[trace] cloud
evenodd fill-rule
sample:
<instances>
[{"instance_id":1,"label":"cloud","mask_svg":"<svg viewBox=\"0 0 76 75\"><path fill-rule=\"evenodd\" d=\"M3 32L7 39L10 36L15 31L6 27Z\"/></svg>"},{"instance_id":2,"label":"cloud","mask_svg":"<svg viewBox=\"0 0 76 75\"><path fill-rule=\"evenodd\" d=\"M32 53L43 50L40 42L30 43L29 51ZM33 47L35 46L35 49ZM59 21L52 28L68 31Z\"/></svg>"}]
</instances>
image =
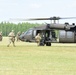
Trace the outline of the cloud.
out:
<instances>
[{"instance_id":1,"label":"cloud","mask_svg":"<svg viewBox=\"0 0 76 75\"><path fill-rule=\"evenodd\" d=\"M67 7L72 8L76 8L76 1L74 1L70 2L67 6Z\"/></svg>"},{"instance_id":2,"label":"cloud","mask_svg":"<svg viewBox=\"0 0 76 75\"><path fill-rule=\"evenodd\" d=\"M36 3L32 3L31 5L30 3L30 7L35 9L36 8L37 9L41 7L41 5Z\"/></svg>"}]
</instances>

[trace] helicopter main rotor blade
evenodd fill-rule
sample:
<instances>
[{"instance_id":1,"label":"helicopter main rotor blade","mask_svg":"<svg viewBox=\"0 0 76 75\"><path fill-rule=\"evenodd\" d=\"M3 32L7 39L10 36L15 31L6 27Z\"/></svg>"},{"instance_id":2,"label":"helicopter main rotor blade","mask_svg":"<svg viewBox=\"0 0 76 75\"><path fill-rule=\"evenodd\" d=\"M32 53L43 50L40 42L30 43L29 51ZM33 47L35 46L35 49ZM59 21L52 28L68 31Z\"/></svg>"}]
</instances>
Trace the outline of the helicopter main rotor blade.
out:
<instances>
[{"instance_id":1,"label":"helicopter main rotor blade","mask_svg":"<svg viewBox=\"0 0 76 75\"><path fill-rule=\"evenodd\" d=\"M10 20L17 21L28 21L31 20L29 21L34 20L54 20L67 19L76 19L76 17L66 17L62 18L58 17L51 17L49 18L35 18L23 19L18 18L14 19L10 19Z\"/></svg>"},{"instance_id":2,"label":"helicopter main rotor blade","mask_svg":"<svg viewBox=\"0 0 76 75\"><path fill-rule=\"evenodd\" d=\"M55 20L66 19L76 19L76 17L67 17L63 18L57 17L51 17L49 18L38 18L26 19L29 20Z\"/></svg>"},{"instance_id":3,"label":"helicopter main rotor blade","mask_svg":"<svg viewBox=\"0 0 76 75\"><path fill-rule=\"evenodd\" d=\"M76 17L66 17L64 18L60 18L63 19L76 19Z\"/></svg>"},{"instance_id":4,"label":"helicopter main rotor blade","mask_svg":"<svg viewBox=\"0 0 76 75\"><path fill-rule=\"evenodd\" d=\"M14 19L10 19L10 20L21 21L28 21L31 20L29 21L34 20L59 20L61 18L57 17L59 18L53 17L49 18L35 18L23 19L18 18Z\"/></svg>"},{"instance_id":5,"label":"helicopter main rotor blade","mask_svg":"<svg viewBox=\"0 0 76 75\"><path fill-rule=\"evenodd\" d=\"M26 20L58 20L62 18L58 17L51 17L49 18L31 18Z\"/></svg>"},{"instance_id":6,"label":"helicopter main rotor blade","mask_svg":"<svg viewBox=\"0 0 76 75\"><path fill-rule=\"evenodd\" d=\"M8 20L13 21L26 21L28 19L24 19L16 18L13 19L11 18Z\"/></svg>"},{"instance_id":7,"label":"helicopter main rotor blade","mask_svg":"<svg viewBox=\"0 0 76 75\"><path fill-rule=\"evenodd\" d=\"M29 20L49 20L49 18L29 18L31 19L26 19Z\"/></svg>"}]
</instances>

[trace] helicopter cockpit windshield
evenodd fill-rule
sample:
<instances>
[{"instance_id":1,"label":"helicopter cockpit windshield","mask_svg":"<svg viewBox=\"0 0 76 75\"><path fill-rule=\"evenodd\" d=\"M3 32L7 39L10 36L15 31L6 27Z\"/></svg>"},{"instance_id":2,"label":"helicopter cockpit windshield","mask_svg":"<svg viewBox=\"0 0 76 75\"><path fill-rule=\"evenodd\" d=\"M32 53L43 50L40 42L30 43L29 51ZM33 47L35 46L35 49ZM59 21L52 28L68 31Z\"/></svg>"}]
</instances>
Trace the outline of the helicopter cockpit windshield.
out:
<instances>
[{"instance_id":1,"label":"helicopter cockpit windshield","mask_svg":"<svg viewBox=\"0 0 76 75\"><path fill-rule=\"evenodd\" d=\"M32 34L32 29L29 29L29 30L25 32L25 34L30 35Z\"/></svg>"}]
</instances>

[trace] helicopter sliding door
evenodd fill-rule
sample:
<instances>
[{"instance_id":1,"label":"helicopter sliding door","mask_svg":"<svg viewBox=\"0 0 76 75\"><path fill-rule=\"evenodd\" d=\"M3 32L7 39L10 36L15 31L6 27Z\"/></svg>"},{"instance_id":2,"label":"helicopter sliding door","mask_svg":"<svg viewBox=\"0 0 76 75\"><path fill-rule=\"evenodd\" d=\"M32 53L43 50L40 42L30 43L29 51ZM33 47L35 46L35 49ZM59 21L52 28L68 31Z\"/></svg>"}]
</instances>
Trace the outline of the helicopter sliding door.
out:
<instances>
[{"instance_id":1,"label":"helicopter sliding door","mask_svg":"<svg viewBox=\"0 0 76 75\"><path fill-rule=\"evenodd\" d=\"M75 39L74 38L74 32L70 31L60 30L59 33L59 42L62 43L74 43Z\"/></svg>"}]
</instances>

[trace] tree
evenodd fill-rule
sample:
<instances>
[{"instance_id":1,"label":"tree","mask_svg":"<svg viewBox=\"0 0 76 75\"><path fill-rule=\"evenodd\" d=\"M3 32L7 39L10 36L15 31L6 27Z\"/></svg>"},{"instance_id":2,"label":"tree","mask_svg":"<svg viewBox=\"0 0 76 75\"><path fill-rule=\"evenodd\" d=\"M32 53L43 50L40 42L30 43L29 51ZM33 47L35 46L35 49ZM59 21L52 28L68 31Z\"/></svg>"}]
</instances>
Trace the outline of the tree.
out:
<instances>
[{"instance_id":1,"label":"tree","mask_svg":"<svg viewBox=\"0 0 76 75\"><path fill-rule=\"evenodd\" d=\"M40 25L41 24L35 23L27 23L29 22L24 23L20 23L16 24L7 22L1 22L0 25L0 31L2 31L3 36L7 36L10 31L12 30L16 31L15 32L16 35L18 31L23 32L24 32L30 28Z\"/></svg>"}]
</instances>

